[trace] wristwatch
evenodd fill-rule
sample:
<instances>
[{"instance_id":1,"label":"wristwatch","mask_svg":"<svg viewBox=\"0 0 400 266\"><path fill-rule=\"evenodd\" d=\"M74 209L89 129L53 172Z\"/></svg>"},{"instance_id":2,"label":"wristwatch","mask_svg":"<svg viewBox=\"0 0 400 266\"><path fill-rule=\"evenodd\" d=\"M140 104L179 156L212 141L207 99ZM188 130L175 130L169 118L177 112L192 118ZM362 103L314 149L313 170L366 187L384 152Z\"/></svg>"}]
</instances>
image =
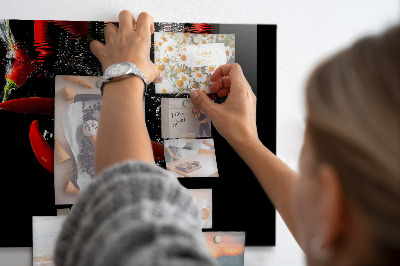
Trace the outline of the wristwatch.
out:
<instances>
[{"instance_id":1,"label":"wristwatch","mask_svg":"<svg viewBox=\"0 0 400 266\"><path fill-rule=\"evenodd\" d=\"M98 81L96 85L101 89L101 95L103 95L103 89L105 84L109 82L115 81L119 81L133 76L137 76L141 78L143 80L144 84L144 92L146 92L147 84L148 86L147 80L145 76L141 70L134 64L129 62L119 62L121 63L116 63L109 66L105 71L103 76L101 80Z\"/></svg>"}]
</instances>

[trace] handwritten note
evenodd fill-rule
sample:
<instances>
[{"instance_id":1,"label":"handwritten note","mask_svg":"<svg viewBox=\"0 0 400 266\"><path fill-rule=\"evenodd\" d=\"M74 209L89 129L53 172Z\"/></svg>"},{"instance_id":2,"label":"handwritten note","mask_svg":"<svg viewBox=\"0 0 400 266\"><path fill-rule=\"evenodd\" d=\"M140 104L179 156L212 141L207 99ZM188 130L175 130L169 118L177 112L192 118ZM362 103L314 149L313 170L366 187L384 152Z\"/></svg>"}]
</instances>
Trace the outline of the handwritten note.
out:
<instances>
[{"instance_id":1,"label":"handwritten note","mask_svg":"<svg viewBox=\"0 0 400 266\"><path fill-rule=\"evenodd\" d=\"M176 127L181 124L185 123L186 121L186 116L185 112L179 111L174 111L176 112L171 112L171 126L175 128Z\"/></svg>"},{"instance_id":2,"label":"handwritten note","mask_svg":"<svg viewBox=\"0 0 400 266\"><path fill-rule=\"evenodd\" d=\"M162 98L161 103L161 122L162 138L182 138L184 134L195 134L196 130L195 122L195 118L189 112L187 108L183 104L184 98Z\"/></svg>"},{"instance_id":3,"label":"handwritten note","mask_svg":"<svg viewBox=\"0 0 400 266\"><path fill-rule=\"evenodd\" d=\"M209 43L211 44L189 45L186 46L186 55L187 59L185 63L188 67L213 66L214 65L222 65L226 64L226 56L225 47L223 43Z\"/></svg>"}]
</instances>

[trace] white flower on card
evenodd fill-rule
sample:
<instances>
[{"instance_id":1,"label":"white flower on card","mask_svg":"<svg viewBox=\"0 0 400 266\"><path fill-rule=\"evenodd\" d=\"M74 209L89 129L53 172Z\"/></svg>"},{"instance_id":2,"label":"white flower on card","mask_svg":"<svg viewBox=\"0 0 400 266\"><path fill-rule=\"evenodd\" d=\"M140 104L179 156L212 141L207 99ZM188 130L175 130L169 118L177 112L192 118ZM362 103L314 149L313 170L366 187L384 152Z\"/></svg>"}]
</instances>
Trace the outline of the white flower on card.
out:
<instances>
[{"instance_id":1,"label":"white flower on card","mask_svg":"<svg viewBox=\"0 0 400 266\"><path fill-rule=\"evenodd\" d=\"M233 51L231 47L229 46L225 46L225 50L226 54L227 62L229 61L233 54Z\"/></svg>"},{"instance_id":2,"label":"white flower on card","mask_svg":"<svg viewBox=\"0 0 400 266\"><path fill-rule=\"evenodd\" d=\"M195 70L194 74L193 72L192 75L193 76L195 81L198 82L202 83L206 81L207 79L206 75L202 73L200 69L199 70Z\"/></svg>"},{"instance_id":3,"label":"white flower on card","mask_svg":"<svg viewBox=\"0 0 400 266\"><path fill-rule=\"evenodd\" d=\"M188 87L189 85L189 77L186 73L182 72L181 72L177 74L178 79L183 81L183 85L184 87Z\"/></svg>"},{"instance_id":4,"label":"white flower on card","mask_svg":"<svg viewBox=\"0 0 400 266\"><path fill-rule=\"evenodd\" d=\"M169 40L173 38L175 34L176 33L172 33L170 32L166 34L167 41L168 40Z\"/></svg>"},{"instance_id":5,"label":"white flower on card","mask_svg":"<svg viewBox=\"0 0 400 266\"><path fill-rule=\"evenodd\" d=\"M219 67L217 66L207 66L206 68L206 72L211 75L212 73L213 75L214 71Z\"/></svg>"},{"instance_id":6,"label":"white flower on card","mask_svg":"<svg viewBox=\"0 0 400 266\"><path fill-rule=\"evenodd\" d=\"M192 39L194 44L201 44L202 39L201 35L195 34L197 35L194 35Z\"/></svg>"},{"instance_id":7,"label":"white flower on card","mask_svg":"<svg viewBox=\"0 0 400 266\"><path fill-rule=\"evenodd\" d=\"M205 93L206 93L207 90L209 86L206 84L206 82L202 83L201 82L199 89L201 91Z\"/></svg>"}]
</instances>

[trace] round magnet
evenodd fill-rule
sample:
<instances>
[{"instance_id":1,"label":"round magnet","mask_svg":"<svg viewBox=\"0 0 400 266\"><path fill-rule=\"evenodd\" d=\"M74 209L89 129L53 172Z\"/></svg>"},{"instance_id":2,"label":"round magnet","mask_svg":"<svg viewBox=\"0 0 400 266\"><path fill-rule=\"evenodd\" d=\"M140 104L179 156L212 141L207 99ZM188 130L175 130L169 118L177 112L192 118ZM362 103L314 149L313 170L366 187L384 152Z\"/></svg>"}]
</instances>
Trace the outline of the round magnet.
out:
<instances>
[{"instance_id":1,"label":"round magnet","mask_svg":"<svg viewBox=\"0 0 400 266\"><path fill-rule=\"evenodd\" d=\"M99 88L101 88L102 82L102 80L97 80L96 82L96 86Z\"/></svg>"},{"instance_id":2,"label":"round magnet","mask_svg":"<svg viewBox=\"0 0 400 266\"><path fill-rule=\"evenodd\" d=\"M197 35L195 35L192 40L193 40L194 45L195 44L197 44L201 41L200 40L201 37Z\"/></svg>"},{"instance_id":3,"label":"round magnet","mask_svg":"<svg viewBox=\"0 0 400 266\"><path fill-rule=\"evenodd\" d=\"M217 235L217 237L216 235L214 239L215 243L217 243L217 244L221 242L222 239L221 236Z\"/></svg>"},{"instance_id":4,"label":"round magnet","mask_svg":"<svg viewBox=\"0 0 400 266\"><path fill-rule=\"evenodd\" d=\"M191 102L191 100L190 99L186 99L183 101L183 105L186 107L190 106Z\"/></svg>"}]
</instances>

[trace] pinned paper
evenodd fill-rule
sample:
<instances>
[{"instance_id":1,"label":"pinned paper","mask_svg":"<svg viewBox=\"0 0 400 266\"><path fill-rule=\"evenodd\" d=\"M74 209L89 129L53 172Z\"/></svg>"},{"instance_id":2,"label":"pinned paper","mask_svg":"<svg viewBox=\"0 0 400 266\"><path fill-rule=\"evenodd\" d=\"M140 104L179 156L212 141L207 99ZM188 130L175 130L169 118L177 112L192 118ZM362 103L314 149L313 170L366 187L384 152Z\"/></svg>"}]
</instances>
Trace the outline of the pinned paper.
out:
<instances>
[{"instance_id":1,"label":"pinned paper","mask_svg":"<svg viewBox=\"0 0 400 266\"><path fill-rule=\"evenodd\" d=\"M219 177L216 159L214 143L213 139L193 139L189 140L179 139L164 140L164 153L167 170L172 172L179 177Z\"/></svg>"},{"instance_id":2,"label":"pinned paper","mask_svg":"<svg viewBox=\"0 0 400 266\"><path fill-rule=\"evenodd\" d=\"M67 216L70 212L71 210L69 208L65 208L63 209L57 209L57 215L58 217L63 216Z\"/></svg>"},{"instance_id":3,"label":"pinned paper","mask_svg":"<svg viewBox=\"0 0 400 266\"><path fill-rule=\"evenodd\" d=\"M226 64L226 56L225 47L223 43L209 43L211 44L194 45L190 45L186 46L186 55L187 59L184 63L186 66L191 67L209 66L220 65Z\"/></svg>"},{"instance_id":4,"label":"pinned paper","mask_svg":"<svg viewBox=\"0 0 400 266\"><path fill-rule=\"evenodd\" d=\"M161 98L161 132L162 138L190 138L211 137L211 121L205 113L200 109L191 104L189 106L185 106L185 101L188 99L182 98Z\"/></svg>"},{"instance_id":5,"label":"pinned paper","mask_svg":"<svg viewBox=\"0 0 400 266\"><path fill-rule=\"evenodd\" d=\"M212 83L209 78L219 66L222 65L235 62L235 34L202 34L180 33L168 34L164 32L156 32L154 35L154 55L155 63L164 76L164 80L160 83L155 84L156 93L189 93L194 89L209 93L209 88Z\"/></svg>"},{"instance_id":6,"label":"pinned paper","mask_svg":"<svg viewBox=\"0 0 400 266\"><path fill-rule=\"evenodd\" d=\"M32 226L33 258L33 265L54 265L54 249L58 236L61 231L63 223L66 217L64 216L32 216Z\"/></svg>"},{"instance_id":7,"label":"pinned paper","mask_svg":"<svg viewBox=\"0 0 400 266\"><path fill-rule=\"evenodd\" d=\"M199 208L201 216L202 226L202 228L212 228L212 189L189 189L189 190L193 195L198 203Z\"/></svg>"},{"instance_id":8,"label":"pinned paper","mask_svg":"<svg viewBox=\"0 0 400 266\"><path fill-rule=\"evenodd\" d=\"M223 232L220 231L216 232L205 232L203 233L206 239L206 242L212 257L216 258L217 264L220 266L227 266L238 265L236 266L244 265L245 238L245 232Z\"/></svg>"}]
</instances>

